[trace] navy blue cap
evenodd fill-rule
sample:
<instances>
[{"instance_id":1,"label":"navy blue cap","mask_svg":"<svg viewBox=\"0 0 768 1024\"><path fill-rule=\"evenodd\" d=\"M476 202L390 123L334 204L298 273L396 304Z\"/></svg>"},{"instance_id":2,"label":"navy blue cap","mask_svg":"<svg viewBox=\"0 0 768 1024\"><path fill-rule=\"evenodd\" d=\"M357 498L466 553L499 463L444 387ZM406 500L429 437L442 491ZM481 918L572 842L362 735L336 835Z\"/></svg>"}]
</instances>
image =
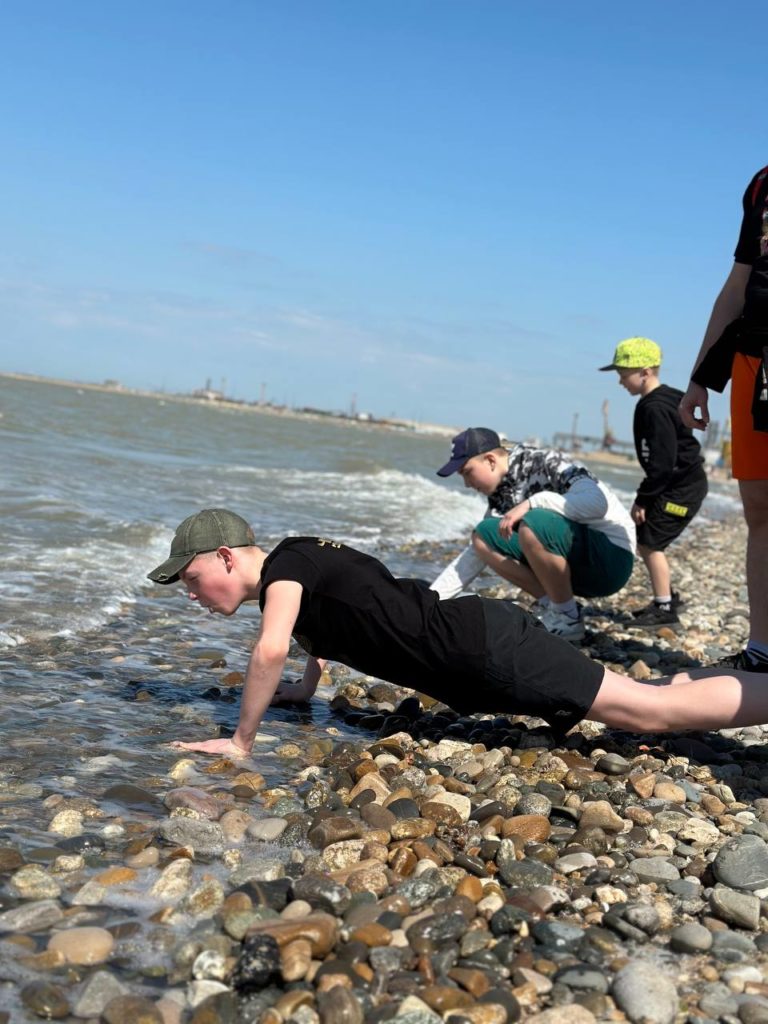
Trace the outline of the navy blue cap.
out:
<instances>
[{"instance_id":1,"label":"navy blue cap","mask_svg":"<svg viewBox=\"0 0 768 1024\"><path fill-rule=\"evenodd\" d=\"M451 458L442 468L437 471L437 476L446 477L458 471L468 459L480 454L502 447L499 435L494 431L488 428L477 427L467 429L454 437L452 441Z\"/></svg>"}]
</instances>

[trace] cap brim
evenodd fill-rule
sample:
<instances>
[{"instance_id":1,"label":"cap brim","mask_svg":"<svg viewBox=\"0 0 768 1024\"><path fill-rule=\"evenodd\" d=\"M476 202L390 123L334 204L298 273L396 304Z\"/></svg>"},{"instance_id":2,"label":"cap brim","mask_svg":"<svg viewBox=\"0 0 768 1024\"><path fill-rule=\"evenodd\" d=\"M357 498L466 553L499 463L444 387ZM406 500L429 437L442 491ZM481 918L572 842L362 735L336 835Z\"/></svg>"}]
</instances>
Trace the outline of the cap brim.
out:
<instances>
[{"instance_id":1,"label":"cap brim","mask_svg":"<svg viewBox=\"0 0 768 1024\"><path fill-rule=\"evenodd\" d=\"M598 368L600 372L604 371L607 371L619 369L618 368L614 363Z\"/></svg>"},{"instance_id":2,"label":"cap brim","mask_svg":"<svg viewBox=\"0 0 768 1024\"><path fill-rule=\"evenodd\" d=\"M437 471L437 475L441 477L447 477L458 471L468 459L464 458L454 459L445 464L442 468Z\"/></svg>"},{"instance_id":3,"label":"cap brim","mask_svg":"<svg viewBox=\"0 0 768 1024\"><path fill-rule=\"evenodd\" d=\"M164 585L174 583L178 581L180 572L196 558L196 553L191 554L171 557L151 572L147 574L148 578L159 584Z\"/></svg>"}]
</instances>

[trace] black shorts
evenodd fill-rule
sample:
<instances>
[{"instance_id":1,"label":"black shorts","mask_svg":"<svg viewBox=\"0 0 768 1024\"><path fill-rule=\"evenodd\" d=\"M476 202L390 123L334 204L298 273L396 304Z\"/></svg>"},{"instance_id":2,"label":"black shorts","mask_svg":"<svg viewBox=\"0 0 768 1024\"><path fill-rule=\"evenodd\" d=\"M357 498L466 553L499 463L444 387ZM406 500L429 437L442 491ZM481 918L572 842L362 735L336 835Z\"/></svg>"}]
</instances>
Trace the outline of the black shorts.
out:
<instances>
[{"instance_id":1,"label":"black shorts","mask_svg":"<svg viewBox=\"0 0 768 1024\"><path fill-rule=\"evenodd\" d=\"M684 491L661 495L646 510L646 521L637 526L637 543L653 551L663 551L685 530L699 510L707 493L707 482L705 477L699 484Z\"/></svg>"},{"instance_id":2,"label":"black shorts","mask_svg":"<svg viewBox=\"0 0 768 1024\"><path fill-rule=\"evenodd\" d=\"M483 682L483 700L492 699L496 713L529 715L544 718L558 734L566 732L584 718L594 702L603 680L605 668L576 649L568 642L547 632L543 625L511 601L482 599L486 638L485 675Z\"/></svg>"}]
</instances>

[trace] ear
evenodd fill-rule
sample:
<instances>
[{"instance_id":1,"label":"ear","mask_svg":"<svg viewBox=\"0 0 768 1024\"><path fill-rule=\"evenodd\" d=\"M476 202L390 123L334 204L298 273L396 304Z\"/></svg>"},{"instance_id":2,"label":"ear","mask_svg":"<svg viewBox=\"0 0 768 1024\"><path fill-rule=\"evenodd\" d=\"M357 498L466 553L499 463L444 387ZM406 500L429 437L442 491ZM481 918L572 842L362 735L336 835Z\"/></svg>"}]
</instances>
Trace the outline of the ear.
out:
<instances>
[{"instance_id":1,"label":"ear","mask_svg":"<svg viewBox=\"0 0 768 1024\"><path fill-rule=\"evenodd\" d=\"M222 546L217 549L217 556L221 558L228 573L233 570L235 563L235 556L233 550L227 546Z\"/></svg>"}]
</instances>

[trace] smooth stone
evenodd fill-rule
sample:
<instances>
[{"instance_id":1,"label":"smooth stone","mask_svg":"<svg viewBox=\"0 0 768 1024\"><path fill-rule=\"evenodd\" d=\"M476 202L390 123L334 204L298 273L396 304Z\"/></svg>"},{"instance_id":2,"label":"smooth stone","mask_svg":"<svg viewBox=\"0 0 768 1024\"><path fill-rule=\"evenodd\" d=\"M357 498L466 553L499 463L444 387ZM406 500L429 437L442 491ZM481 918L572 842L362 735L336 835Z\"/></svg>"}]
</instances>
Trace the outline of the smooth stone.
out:
<instances>
[{"instance_id":1,"label":"smooth stone","mask_svg":"<svg viewBox=\"0 0 768 1024\"><path fill-rule=\"evenodd\" d=\"M740 963L754 958L757 951L755 943L749 936L728 930L713 932L711 951L712 956L729 963Z\"/></svg>"},{"instance_id":2,"label":"smooth stone","mask_svg":"<svg viewBox=\"0 0 768 1024\"><path fill-rule=\"evenodd\" d=\"M615 977L611 989L612 996L617 1005L634 1024L673 1024L679 1007L679 999L675 985L668 976L661 971L658 965L643 961L634 960L620 970Z\"/></svg>"},{"instance_id":3,"label":"smooth stone","mask_svg":"<svg viewBox=\"0 0 768 1024\"><path fill-rule=\"evenodd\" d=\"M588 1009L576 1003L553 1007L542 1012L526 1018L525 1024L595 1024L596 1018Z\"/></svg>"},{"instance_id":4,"label":"smooth stone","mask_svg":"<svg viewBox=\"0 0 768 1024\"><path fill-rule=\"evenodd\" d=\"M471 816L472 807L470 799L462 794L450 792L443 792L432 797L431 803L444 804L452 808L458 815L460 822L467 822Z\"/></svg>"},{"instance_id":5,"label":"smooth stone","mask_svg":"<svg viewBox=\"0 0 768 1024\"><path fill-rule=\"evenodd\" d=\"M328 990L319 991L317 997L317 1006L321 1024L363 1024L364 1018L362 1005L351 991L339 984L332 987Z\"/></svg>"},{"instance_id":6,"label":"smooth stone","mask_svg":"<svg viewBox=\"0 0 768 1024\"><path fill-rule=\"evenodd\" d=\"M714 823L707 819L701 818L691 818L678 832L678 838L682 841L707 848L720 839L721 834Z\"/></svg>"},{"instance_id":7,"label":"smooth stone","mask_svg":"<svg viewBox=\"0 0 768 1024\"><path fill-rule=\"evenodd\" d=\"M397 819L411 819L419 817L419 806L413 799L406 797L401 797L391 801L386 805L386 809L390 811Z\"/></svg>"},{"instance_id":8,"label":"smooth stone","mask_svg":"<svg viewBox=\"0 0 768 1024\"><path fill-rule=\"evenodd\" d=\"M593 991L605 994L609 988L609 981L607 977L602 971L595 967L580 964L560 969L553 977L553 981L565 985L574 991Z\"/></svg>"},{"instance_id":9,"label":"smooth stone","mask_svg":"<svg viewBox=\"0 0 768 1024\"><path fill-rule=\"evenodd\" d=\"M47 948L62 954L68 964L90 965L104 962L110 954L114 946L114 939L111 933L105 929L97 927L78 927L60 931L51 936Z\"/></svg>"},{"instance_id":10,"label":"smooth stone","mask_svg":"<svg viewBox=\"0 0 768 1024\"><path fill-rule=\"evenodd\" d=\"M136 809L159 811L163 808L162 801L154 794L148 791L130 784L118 784L109 788L103 795L104 800L121 804Z\"/></svg>"},{"instance_id":11,"label":"smooth stone","mask_svg":"<svg viewBox=\"0 0 768 1024\"><path fill-rule=\"evenodd\" d=\"M52 900L42 900L25 904L0 913L0 931L5 931L19 933L42 931L59 922L65 916L59 904Z\"/></svg>"},{"instance_id":12,"label":"smooth stone","mask_svg":"<svg viewBox=\"0 0 768 1024\"><path fill-rule=\"evenodd\" d=\"M640 929L649 935L655 934L659 929L661 924L661 920L659 912L653 904L641 904L627 905L624 910L624 919L630 924Z\"/></svg>"},{"instance_id":13,"label":"smooth stone","mask_svg":"<svg viewBox=\"0 0 768 1024\"><path fill-rule=\"evenodd\" d=\"M111 1000L117 997L129 994L127 988L115 977L107 971L101 969L87 978L74 1006L73 1011L75 1016L82 1018L98 1018Z\"/></svg>"},{"instance_id":14,"label":"smooth stone","mask_svg":"<svg viewBox=\"0 0 768 1024\"><path fill-rule=\"evenodd\" d=\"M299 920L272 920L258 923L250 929L246 938L259 934L266 934L272 936L281 948L288 943L297 939L307 939L311 944L313 957L325 957L335 945L338 936L339 922L329 914L316 913Z\"/></svg>"},{"instance_id":15,"label":"smooth stone","mask_svg":"<svg viewBox=\"0 0 768 1024\"><path fill-rule=\"evenodd\" d=\"M61 886L47 871L35 864L29 864L22 867L11 876L10 887L15 893L23 898L36 900L53 899L59 896L61 892Z\"/></svg>"},{"instance_id":16,"label":"smooth stone","mask_svg":"<svg viewBox=\"0 0 768 1024\"><path fill-rule=\"evenodd\" d=\"M518 835L526 841L535 842L545 842L550 838L552 827L549 820L545 815L537 814L516 814L512 817L505 819L502 826L502 832L505 837L509 837L513 835ZM533 796L538 794L529 794Z\"/></svg>"},{"instance_id":17,"label":"smooth stone","mask_svg":"<svg viewBox=\"0 0 768 1024\"><path fill-rule=\"evenodd\" d=\"M761 903L758 897L749 893L740 892L724 887L717 886L710 895L710 907L714 915L724 921L749 930L756 931L759 925L761 908Z\"/></svg>"},{"instance_id":18,"label":"smooth stone","mask_svg":"<svg viewBox=\"0 0 768 1024\"><path fill-rule=\"evenodd\" d=\"M574 952L581 943L584 937L584 931L580 927L556 920L543 920L535 923L531 930L532 934L537 942L552 950Z\"/></svg>"},{"instance_id":19,"label":"smooth stone","mask_svg":"<svg viewBox=\"0 0 768 1024\"><path fill-rule=\"evenodd\" d=\"M106 1006L102 1012L101 1021L105 1024L164 1024L163 1017L159 1010L151 1000L141 996L127 994L116 996Z\"/></svg>"},{"instance_id":20,"label":"smooth stone","mask_svg":"<svg viewBox=\"0 0 768 1024\"><path fill-rule=\"evenodd\" d=\"M670 935L670 948L680 953L705 953L712 947L712 932L696 922L690 922L673 929Z\"/></svg>"},{"instance_id":21,"label":"smooth stone","mask_svg":"<svg viewBox=\"0 0 768 1024\"><path fill-rule=\"evenodd\" d=\"M712 865L713 872L718 881L731 888L751 891L768 886L768 844L757 836L743 835L729 840L719 849Z\"/></svg>"},{"instance_id":22,"label":"smooth stone","mask_svg":"<svg viewBox=\"0 0 768 1024\"><path fill-rule=\"evenodd\" d=\"M533 792L521 795L515 806L515 817L527 816L544 817L548 817L552 808L552 802L544 793Z\"/></svg>"},{"instance_id":23,"label":"smooth stone","mask_svg":"<svg viewBox=\"0 0 768 1024\"><path fill-rule=\"evenodd\" d=\"M438 913L414 923L407 929L406 934L410 947L419 953L431 953L447 944L458 941L466 930L467 922L463 915L459 913L442 914Z\"/></svg>"},{"instance_id":24,"label":"smooth stone","mask_svg":"<svg viewBox=\"0 0 768 1024\"><path fill-rule=\"evenodd\" d=\"M179 899L186 894L191 885L193 868L191 862L185 858L169 862L162 871L150 890L150 895L155 898L164 901L172 902Z\"/></svg>"},{"instance_id":25,"label":"smooth stone","mask_svg":"<svg viewBox=\"0 0 768 1024\"><path fill-rule=\"evenodd\" d=\"M554 866L556 870L563 874L569 874L574 872L596 867L598 863L594 855L587 852L578 852L564 855L556 859Z\"/></svg>"},{"instance_id":26,"label":"smooth stone","mask_svg":"<svg viewBox=\"0 0 768 1024\"><path fill-rule=\"evenodd\" d=\"M514 843L508 838L501 841L496 857L496 864L503 881L508 885L529 888L541 885L551 885L553 878L553 873L551 868L539 861L529 859L517 861Z\"/></svg>"},{"instance_id":27,"label":"smooth stone","mask_svg":"<svg viewBox=\"0 0 768 1024\"><path fill-rule=\"evenodd\" d=\"M610 803L604 800L597 801L585 801L582 805L582 811L579 821L579 829L594 827L598 827L611 832L622 832L625 827L625 822L616 812Z\"/></svg>"},{"instance_id":28,"label":"smooth stone","mask_svg":"<svg viewBox=\"0 0 768 1024\"><path fill-rule=\"evenodd\" d=\"M630 863L629 868L641 882L665 882L678 880L680 876L679 870L662 857L651 857L649 858L637 858Z\"/></svg>"},{"instance_id":29,"label":"smooth stone","mask_svg":"<svg viewBox=\"0 0 768 1024\"><path fill-rule=\"evenodd\" d=\"M308 836L309 841L316 847L322 849L339 842L348 840L359 839L363 834L365 829L362 821L340 816L334 816L322 820L309 831Z\"/></svg>"},{"instance_id":30,"label":"smooth stone","mask_svg":"<svg viewBox=\"0 0 768 1024\"><path fill-rule=\"evenodd\" d=\"M22 1003L38 1017L45 1019L61 1019L67 1017L71 1012L69 1003L63 990L58 985L42 980L38 980L25 985L20 994Z\"/></svg>"},{"instance_id":31,"label":"smooth stone","mask_svg":"<svg viewBox=\"0 0 768 1024\"><path fill-rule=\"evenodd\" d=\"M216 822L180 817L163 820L160 824L157 831L161 839L173 845L189 847L197 854L208 857L217 857L223 854L225 847L225 836L221 827Z\"/></svg>"},{"instance_id":32,"label":"smooth stone","mask_svg":"<svg viewBox=\"0 0 768 1024\"><path fill-rule=\"evenodd\" d=\"M258 819L247 827L247 833L249 837L260 841L269 842L273 842L279 838L285 830L288 824L286 818L268 818Z\"/></svg>"},{"instance_id":33,"label":"smooth stone","mask_svg":"<svg viewBox=\"0 0 768 1024\"><path fill-rule=\"evenodd\" d=\"M344 885L331 879L327 875L313 874L305 874L302 878L296 881L293 886L293 894L295 899L303 899L316 909L340 915L350 906L352 896L349 889Z\"/></svg>"},{"instance_id":34,"label":"smooth stone","mask_svg":"<svg viewBox=\"0 0 768 1024\"><path fill-rule=\"evenodd\" d=\"M621 775L626 774L630 769L632 764L620 755L615 753L608 753L601 756L596 763L596 770L603 772L608 775Z\"/></svg>"},{"instance_id":35,"label":"smooth stone","mask_svg":"<svg viewBox=\"0 0 768 1024\"><path fill-rule=\"evenodd\" d=\"M169 791L166 795L163 802L167 809L187 808L193 810L203 818L210 820L218 820L227 808L225 804L204 790L191 787L181 787Z\"/></svg>"}]
</instances>

